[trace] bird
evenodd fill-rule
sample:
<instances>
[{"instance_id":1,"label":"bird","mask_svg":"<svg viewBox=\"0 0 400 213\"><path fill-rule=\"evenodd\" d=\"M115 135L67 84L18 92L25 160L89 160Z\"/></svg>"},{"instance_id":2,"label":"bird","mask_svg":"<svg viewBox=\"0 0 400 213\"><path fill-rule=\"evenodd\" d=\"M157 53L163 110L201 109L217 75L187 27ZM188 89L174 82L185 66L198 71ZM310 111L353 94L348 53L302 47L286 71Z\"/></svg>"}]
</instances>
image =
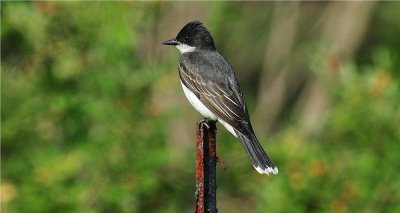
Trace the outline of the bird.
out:
<instances>
[{"instance_id":1,"label":"bird","mask_svg":"<svg viewBox=\"0 0 400 213\"><path fill-rule=\"evenodd\" d=\"M268 174L272 173L276 175L278 173L278 169L270 159L257 138L252 127L248 111L243 94L235 73L231 65L217 50L212 37L207 28L199 21L191 21L184 26L179 32L176 37L162 42L162 44L175 46L179 50L181 54L178 67L180 82L186 97L193 107L206 119L213 121L218 121L233 135L238 138L248 155L255 169L261 174Z\"/></svg>"}]
</instances>

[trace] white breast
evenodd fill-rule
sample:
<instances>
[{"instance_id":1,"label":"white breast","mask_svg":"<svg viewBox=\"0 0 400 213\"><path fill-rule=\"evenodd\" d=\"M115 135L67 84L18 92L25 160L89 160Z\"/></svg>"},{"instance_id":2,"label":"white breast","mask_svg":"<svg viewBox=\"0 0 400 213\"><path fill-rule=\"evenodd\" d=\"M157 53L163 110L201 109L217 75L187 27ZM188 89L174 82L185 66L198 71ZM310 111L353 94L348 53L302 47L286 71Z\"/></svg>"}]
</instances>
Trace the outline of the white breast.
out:
<instances>
[{"instance_id":1,"label":"white breast","mask_svg":"<svg viewBox=\"0 0 400 213\"><path fill-rule=\"evenodd\" d=\"M216 121L219 120L229 132L231 132L236 138L237 136L232 126L227 123L221 119L219 119L217 115L216 115L207 108L196 96L196 95L181 82L182 87L185 94L187 98L191 104L200 114L206 118Z\"/></svg>"},{"instance_id":2,"label":"white breast","mask_svg":"<svg viewBox=\"0 0 400 213\"><path fill-rule=\"evenodd\" d=\"M209 119L216 121L218 120L218 117L205 106L196 96L193 92L192 92L181 82L182 87L185 94L187 98L192 105L197 111L201 113L201 115Z\"/></svg>"}]
</instances>

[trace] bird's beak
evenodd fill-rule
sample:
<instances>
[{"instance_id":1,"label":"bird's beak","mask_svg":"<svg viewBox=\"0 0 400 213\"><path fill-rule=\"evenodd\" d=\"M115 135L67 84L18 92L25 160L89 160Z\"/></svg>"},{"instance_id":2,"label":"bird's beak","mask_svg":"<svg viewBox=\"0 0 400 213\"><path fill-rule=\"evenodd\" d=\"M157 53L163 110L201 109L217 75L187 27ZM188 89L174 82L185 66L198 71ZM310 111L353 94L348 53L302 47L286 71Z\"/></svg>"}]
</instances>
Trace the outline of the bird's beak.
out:
<instances>
[{"instance_id":1,"label":"bird's beak","mask_svg":"<svg viewBox=\"0 0 400 213\"><path fill-rule=\"evenodd\" d=\"M172 39L170 39L163 42L162 44L167 45L174 45L174 46L179 44L179 42L174 38Z\"/></svg>"}]
</instances>

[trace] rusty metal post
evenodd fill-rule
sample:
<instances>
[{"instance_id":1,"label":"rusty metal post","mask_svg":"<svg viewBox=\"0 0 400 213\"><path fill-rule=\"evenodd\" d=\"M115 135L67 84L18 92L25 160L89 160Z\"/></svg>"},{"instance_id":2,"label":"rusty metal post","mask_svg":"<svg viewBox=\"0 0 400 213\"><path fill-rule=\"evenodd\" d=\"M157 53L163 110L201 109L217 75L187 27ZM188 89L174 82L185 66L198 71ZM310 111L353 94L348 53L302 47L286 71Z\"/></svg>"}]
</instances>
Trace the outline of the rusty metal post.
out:
<instances>
[{"instance_id":1,"label":"rusty metal post","mask_svg":"<svg viewBox=\"0 0 400 213\"><path fill-rule=\"evenodd\" d=\"M197 196L196 205L196 213L217 213L218 211L216 205L216 164L217 160L216 151L216 122L211 121L207 121L203 119L197 123L196 140L196 198Z\"/></svg>"}]
</instances>

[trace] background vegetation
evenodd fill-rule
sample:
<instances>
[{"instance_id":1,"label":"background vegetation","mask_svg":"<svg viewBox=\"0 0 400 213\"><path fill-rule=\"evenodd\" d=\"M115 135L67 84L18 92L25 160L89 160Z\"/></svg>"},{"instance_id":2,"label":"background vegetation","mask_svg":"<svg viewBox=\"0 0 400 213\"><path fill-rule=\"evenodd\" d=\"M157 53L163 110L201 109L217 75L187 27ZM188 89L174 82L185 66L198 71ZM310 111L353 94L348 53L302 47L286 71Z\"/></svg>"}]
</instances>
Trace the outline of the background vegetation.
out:
<instances>
[{"instance_id":1,"label":"background vegetation","mask_svg":"<svg viewBox=\"0 0 400 213\"><path fill-rule=\"evenodd\" d=\"M400 212L400 59L400 4L396 2L281 2L200 2L194 3L172 2L7 2L1 1L1 170L1 207L3 212L194 212L194 146L195 124L200 117L186 101L179 85L177 72L178 50L161 45L162 41L174 37L184 24L192 20L202 20L212 33L219 51L229 59L236 71L245 93L256 132L280 170L278 176L263 176L256 173L236 139L219 126L218 139L218 154L224 159L226 170L218 167L218 209L224 212Z\"/></svg>"}]
</instances>

